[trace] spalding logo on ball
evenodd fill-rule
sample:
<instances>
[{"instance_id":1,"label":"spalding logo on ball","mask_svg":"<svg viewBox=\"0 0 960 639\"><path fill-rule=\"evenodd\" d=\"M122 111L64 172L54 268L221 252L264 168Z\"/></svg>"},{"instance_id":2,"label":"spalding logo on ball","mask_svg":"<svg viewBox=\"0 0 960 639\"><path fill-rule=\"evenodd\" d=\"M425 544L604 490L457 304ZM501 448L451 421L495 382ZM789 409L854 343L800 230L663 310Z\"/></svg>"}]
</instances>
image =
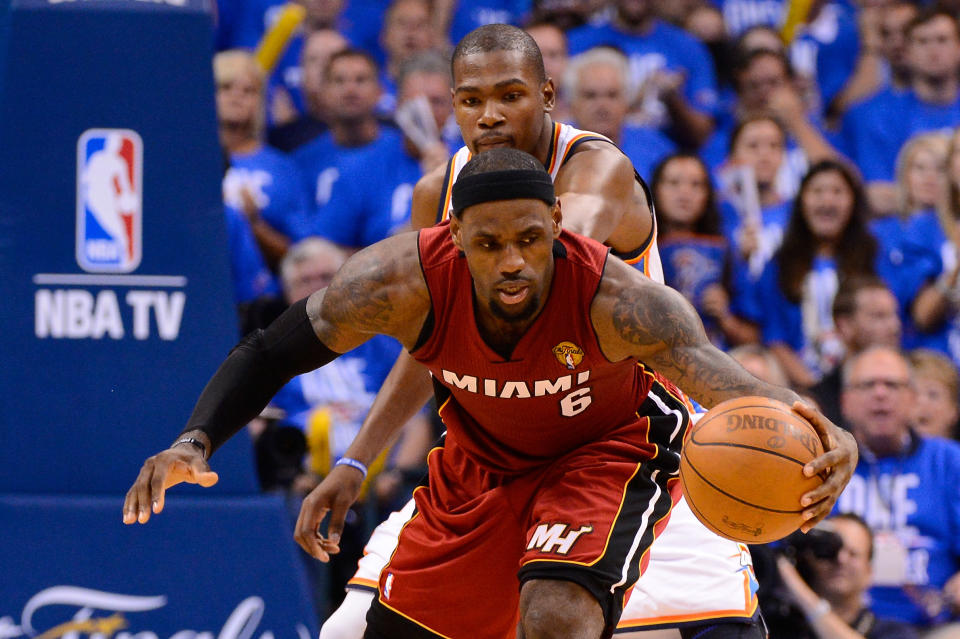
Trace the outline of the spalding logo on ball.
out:
<instances>
[{"instance_id":1,"label":"spalding logo on ball","mask_svg":"<svg viewBox=\"0 0 960 639\"><path fill-rule=\"evenodd\" d=\"M721 536L744 543L767 543L787 536L803 525L800 497L820 485L823 480L820 476L807 477L801 472L806 463L823 454L823 446L814 427L784 403L763 397L744 397L723 402L704 415L693 427L682 451L680 469L683 493L692 511L705 526Z\"/></svg>"}]
</instances>

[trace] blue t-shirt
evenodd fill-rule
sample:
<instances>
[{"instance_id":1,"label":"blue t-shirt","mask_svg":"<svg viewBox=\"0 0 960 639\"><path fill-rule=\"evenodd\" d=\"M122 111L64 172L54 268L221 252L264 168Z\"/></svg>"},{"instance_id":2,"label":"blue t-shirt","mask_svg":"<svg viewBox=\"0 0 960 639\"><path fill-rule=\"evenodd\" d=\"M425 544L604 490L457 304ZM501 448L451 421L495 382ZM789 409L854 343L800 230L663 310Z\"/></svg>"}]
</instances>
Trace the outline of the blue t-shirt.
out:
<instances>
[{"instance_id":1,"label":"blue t-shirt","mask_svg":"<svg viewBox=\"0 0 960 639\"><path fill-rule=\"evenodd\" d=\"M763 318L761 324L763 340L766 345L780 343L789 346L818 377L832 369L839 363L843 353L839 337L833 329L832 314L832 303L837 291L838 279L836 261L831 257L815 256L808 276L812 289L811 311L816 313L815 324L821 330L816 334L808 335L804 329L804 320L801 304L789 301L779 284L780 267L777 260L773 259L768 262L756 286L756 298L763 301Z\"/></svg>"},{"instance_id":2,"label":"blue t-shirt","mask_svg":"<svg viewBox=\"0 0 960 639\"><path fill-rule=\"evenodd\" d=\"M646 77L656 71L682 72L685 77L684 94L691 107L699 111L712 115L717 106L717 86L712 59L706 47L698 40L683 29L656 19L647 34L625 33L612 24L594 25L585 25L569 32L568 36L570 55L576 55L597 46L613 46L627 54L630 66L631 81L634 87L640 87ZM655 112L647 114L659 125L667 126L665 106L661 104L651 105Z\"/></svg>"},{"instance_id":3,"label":"blue t-shirt","mask_svg":"<svg viewBox=\"0 0 960 639\"><path fill-rule=\"evenodd\" d=\"M954 247L945 234L935 211L925 210L914 214L911 218L912 222L909 234L904 241L914 250L914 254L921 253L926 254L928 270L923 274L924 280L912 283L916 294L922 285L955 268L957 261L957 255ZM960 314L949 310L940 325L927 332L922 332L910 321L906 322L904 334L906 345L910 348L924 347L939 351L951 358L956 366L960 366Z\"/></svg>"},{"instance_id":4,"label":"blue t-shirt","mask_svg":"<svg viewBox=\"0 0 960 639\"><path fill-rule=\"evenodd\" d=\"M667 156L676 151L676 144L668 137L656 129L649 127L629 125L623 127L619 147L631 161L637 172L646 180L650 180L657 165Z\"/></svg>"},{"instance_id":5,"label":"blue t-shirt","mask_svg":"<svg viewBox=\"0 0 960 639\"><path fill-rule=\"evenodd\" d=\"M282 409L286 414L283 422L306 430L311 413L318 407L331 407L335 426L331 450L334 456L341 456L356 435L377 393L400 352L401 346L395 339L378 334L363 344L339 357L334 361L318 369L296 377L279 390L271 401L272 406Z\"/></svg>"},{"instance_id":6,"label":"blue t-shirt","mask_svg":"<svg viewBox=\"0 0 960 639\"><path fill-rule=\"evenodd\" d=\"M907 217L891 216L873 219L870 223L870 230L878 243L878 258L877 273L887 284L897 299L904 328L904 346L912 349L915 331L910 316L910 308L921 287L940 273L942 265L936 244L931 236L931 226L939 226L936 220L936 213L932 211L923 211Z\"/></svg>"},{"instance_id":7,"label":"blue t-shirt","mask_svg":"<svg viewBox=\"0 0 960 639\"><path fill-rule=\"evenodd\" d=\"M250 227L243 213L226 204L225 213L234 297L236 303L246 303L265 296L279 296L280 287L276 278L267 266Z\"/></svg>"},{"instance_id":8,"label":"blue t-shirt","mask_svg":"<svg viewBox=\"0 0 960 639\"><path fill-rule=\"evenodd\" d=\"M801 26L789 50L790 58L795 70L802 75L812 79L819 90L819 111L820 115L843 87L853 72L859 55L859 35L857 25L852 13L837 3L824 4L817 17L812 23Z\"/></svg>"},{"instance_id":9,"label":"blue t-shirt","mask_svg":"<svg viewBox=\"0 0 960 639\"><path fill-rule=\"evenodd\" d=\"M354 147L344 147L337 144L331 131L325 132L309 143L297 149L292 156L299 168L308 200L314 209L312 224L316 223L316 210L326 205L330 200L334 186L341 176L348 174L371 184L377 181L379 177L368 163L368 153L375 153L382 147L394 148L401 134L394 127L380 126L377 138L369 143Z\"/></svg>"},{"instance_id":10,"label":"blue t-shirt","mask_svg":"<svg viewBox=\"0 0 960 639\"><path fill-rule=\"evenodd\" d=\"M788 4L785 0L712 0L714 5L721 11L728 35L734 39L753 26L765 26L779 29L783 22Z\"/></svg>"},{"instance_id":11,"label":"blue t-shirt","mask_svg":"<svg viewBox=\"0 0 960 639\"><path fill-rule=\"evenodd\" d=\"M781 245L783 236L790 219L793 203L786 201L761 208L761 224L760 237L761 247L754 258L748 263L742 256L739 246L738 237L743 226L741 217L734 205L727 201L722 201L720 207L721 231L732 251L732 263L734 279L747 278L752 281L757 281L765 265L773 256Z\"/></svg>"},{"instance_id":12,"label":"blue t-shirt","mask_svg":"<svg viewBox=\"0 0 960 639\"><path fill-rule=\"evenodd\" d=\"M896 160L901 147L913 136L922 132L950 129L960 124L960 95L947 105L936 105L922 102L912 90L899 92L887 89L851 108L845 115L842 122L842 133L847 154L861 170L865 181L894 181Z\"/></svg>"},{"instance_id":13,"label":"blue t-shirt","mask_svg":"<svg viewBox=\"0 0 960 639\"><path fill-rule=\"evenodd\" d=\"M776 177L776 192L782 199L791 199L797 194L800 182L810 166L806 154L793 137L788 135L786 139L785 151L783 161ZM724 164L727 160L731 138L736 125L735 119L725 116L718 119L718 126L700 150L699 154L714 176L721 171ZM815 122L811 122L814 126L821 127Z\"/></svg>"},{"instance_id":14,"label":"blue t-shirt","mask_svg":"<svg viewBox=\"0 0 960 639\"><path fill-rule=\"evenodd\" d=\"M711 285L722 284L726 266L727 252L727 244L722 236L697 235L690 233L675 233L658 240L665 283L680 292L696 309L704 322L704 326L711 341L720 348L726 348L727 344L714 319L703 312L702 301L703 292Z\"/></svg>"},{"instance_id":15,"label":"blue t-shirt","mask_svg":"<svg viewBox=\"0 0 960 639\"><path fill-rule=\"evenodd\" d=\"M267 146L263 146L251 153L233 153L230 157L230 166L223 180L224 201L230 206L243 211L242 189L247 189L260 211L261 217L272 227L295 242L310 234L308 205L301 186L302 180L296 165L290 157Z\"/></svg>"},{"instance_id":16,"label":"blue t-shirt","mask_svg":"<svg viewBox=\"0 0 960 639\"><path fill-rule=\"evenodd\" d=\"M942 621L950 614L945 610L931 615L908 594L909 589L915 597L932 594L935 601L939 599L939 591L949 578L960 570L960 446L951 440L913 436L907 450L901 455L878 458L861 447L860 459L854 474L835 505L835 512L852 512L862 517L876 534L890 532L906 551L906 565L900 566L904 578L901 585L876 585L869 590L872 609L882 616L917 625L927 625L934 621Z\"/></svg>"},{"instance_id":17,"label":"blue t-shirt","mask_svg":"<svg viewBox=\"0 0 960 639\"><path fill-rule=\"evenodd\" d=\"M318 210L315 228L317 234L343 246L358 248L368 246L409 227L413 189L422 174L418 161L405 151L401 137L392 137L368 151L365 161L354 164L350 170L344 169L333 187L330 200Z\"/></svg>"},{"instance_id":18,"label":"blue t-shirt","mask_svg":"<svg viewBox=\"0 0 960 639\"><path fill-rule=\"evenodd\" d=\"M532 0L466 0L455 3L456 9L451 19L449 35L451 42L456 43L471 31L487 24L500 23L520 25L532 8Z\"/></svg>"}]
</instances>

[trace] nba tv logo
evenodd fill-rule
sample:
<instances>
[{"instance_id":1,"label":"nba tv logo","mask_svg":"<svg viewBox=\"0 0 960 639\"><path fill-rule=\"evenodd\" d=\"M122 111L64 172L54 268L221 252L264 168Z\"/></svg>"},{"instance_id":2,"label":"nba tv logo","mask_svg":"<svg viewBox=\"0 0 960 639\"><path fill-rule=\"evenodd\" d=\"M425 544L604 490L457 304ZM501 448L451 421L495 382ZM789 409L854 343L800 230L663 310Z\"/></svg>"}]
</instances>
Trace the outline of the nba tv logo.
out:
<instances>
[{"instance_id":1,"label":"nba tv logo","mask_svg":"<svg viewBox=\"0 0 960 639\"><path fill-rule=\"evenodd\" d=\"M85 271L99 273L127 273L137 268L142 258L142 140L135 131L126 129L89 129L79 137L77 151L77 215L76 256L78 264Z\"/></svg>"}]
</instances>

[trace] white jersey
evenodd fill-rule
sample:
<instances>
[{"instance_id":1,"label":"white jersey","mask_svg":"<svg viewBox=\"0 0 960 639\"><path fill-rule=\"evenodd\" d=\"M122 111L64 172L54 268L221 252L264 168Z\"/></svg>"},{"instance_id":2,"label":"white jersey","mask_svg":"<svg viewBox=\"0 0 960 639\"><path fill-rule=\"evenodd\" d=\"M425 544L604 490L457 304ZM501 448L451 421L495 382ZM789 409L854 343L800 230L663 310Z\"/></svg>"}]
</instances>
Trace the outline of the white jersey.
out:
<instances>
[{"instance_id":1,"label":"white jersey","mask_svg":"<svg viewBox=\"0 0 960 639\"><path fill-rule=\"evenodd\" d=\"M600 141L616 146L609 138L596 133L580 130L569 125L555 122L545 167L554 182L561 168L574 153L577 146L585 142ZM640 246L626 254L614 252L620 258L637 268L656 281L664 283L662 266L656 244L656 225L654 217L652 226L653 230L647 240ZM459 149L448 162L435 221L440 222L449 218L452 212L452 187L462 169L472 157L470 150L465 146ZM645 193L653 215L652 194L642 177L635 171L635 178Z\"/></svg>"}]
</instances>

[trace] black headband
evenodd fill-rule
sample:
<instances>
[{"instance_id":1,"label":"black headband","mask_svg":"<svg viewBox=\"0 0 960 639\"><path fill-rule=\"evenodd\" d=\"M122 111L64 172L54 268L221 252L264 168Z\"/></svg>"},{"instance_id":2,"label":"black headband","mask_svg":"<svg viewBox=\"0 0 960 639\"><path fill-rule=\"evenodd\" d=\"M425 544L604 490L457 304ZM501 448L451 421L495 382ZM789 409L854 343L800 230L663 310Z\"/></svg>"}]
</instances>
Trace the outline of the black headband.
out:
<instances>
[{"instance_id":1,"label":"black headband","mask_svg":"<svg viewBox=\"0 0 960 639\"><path fill-rule=\"evenodd\" d=\"M549 174L544 171L532 170L506 170L481 173L458 178L452 189L453 214L458 214L467 207L486 202L515 199L540 199L551 207L555 202L554 186Z\"/></svg>"}]
</instances>

